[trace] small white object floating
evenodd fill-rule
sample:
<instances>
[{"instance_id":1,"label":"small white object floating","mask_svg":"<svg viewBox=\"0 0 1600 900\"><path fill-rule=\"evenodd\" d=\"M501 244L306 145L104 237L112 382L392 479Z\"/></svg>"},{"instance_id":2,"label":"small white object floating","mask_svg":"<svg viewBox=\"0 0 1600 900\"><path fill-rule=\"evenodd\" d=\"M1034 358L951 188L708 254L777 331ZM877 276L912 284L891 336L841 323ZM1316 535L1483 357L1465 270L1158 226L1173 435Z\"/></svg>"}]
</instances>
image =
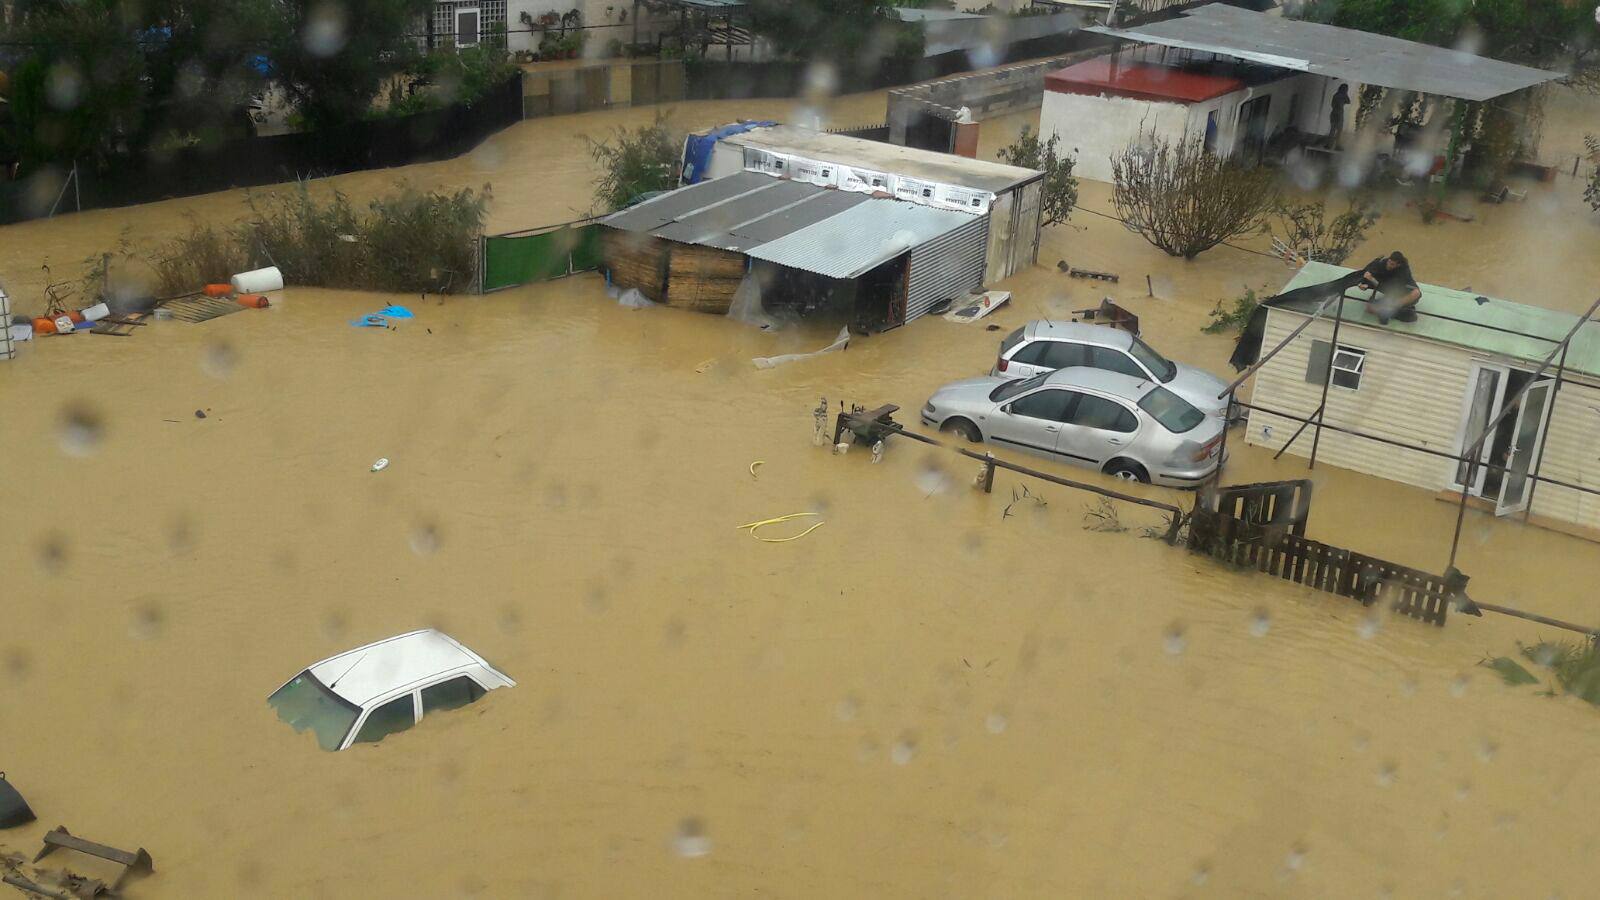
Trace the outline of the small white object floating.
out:
<instances>
[{"instance_id":1,"label":"small white object floating","mask_svg":"<svg viewBox=\"0 0 1600 900\"><path fill-rule=\"evenodd\" d=\"M280 270L276 267L267 267L261 269L235 274L231 279L232 286L237 294L245 294L264 293L283 289L284 283Z\"/></svg>"},{"instance_id":2,"label":"small white object floating","mask_svg":"<svg viewBox=\"0 0 1600 900\"><path fill-rule=\"evenodd\" d=\"M379 458L371 467L371 472L378 472L384 470L389 464L389 460L386 458Z\"/></svg>"},{"instance_id":3,"label":"small white object floating","mask_svg":"<svg viewBox=\"0 0 1600 900\"><path fill-rule=\"evenodd\" d=\"M982 293L964 298L950 311L943 316L947 320L957 322L970 322L984 317L1008 302L1011 295L1009 291L987 291Z\"/></svg>"}]
</instances>

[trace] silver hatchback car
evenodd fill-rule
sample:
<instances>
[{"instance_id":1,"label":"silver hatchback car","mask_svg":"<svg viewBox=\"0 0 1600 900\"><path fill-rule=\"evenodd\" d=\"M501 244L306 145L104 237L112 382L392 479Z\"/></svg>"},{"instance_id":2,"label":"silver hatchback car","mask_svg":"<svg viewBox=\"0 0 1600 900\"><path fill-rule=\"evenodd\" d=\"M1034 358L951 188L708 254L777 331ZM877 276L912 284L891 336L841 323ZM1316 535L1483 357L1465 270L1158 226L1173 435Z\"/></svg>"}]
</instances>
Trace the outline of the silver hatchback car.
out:
<instances>
[{"instance_id":1,"label":"silver hatchback car","mask_svg":"<svg viewBox=\"0 0 1600 900\"><path fill-rule=\"evenodd\" d=\"M1012 332L1003 339L991 376L1018 379L1066 367L1085 366L1149 379L1159 383L1208 415L1223 416L1227 411L1227 401L1218 397L1226 390L1226 383L1205 371L1167 359L1136 336L1122 330L1103 325L1035 320Z\"/></svg>"},{"instance_id":2,"label":"silver hatchback car","mask_svg":"<svg viewBox=\"0 0 1600 900\"><path fill-rule=\"evenodd\" d=\"M1221 417L1206 414L1160 384L1125 374L1086 367L1076 367L1042 373L1019 381L990 376L965 379L940 388L921 410L921 421L942 431L959 433L972 442L987 441L1098 469L1121 479L1180 487L1196 487L1218 468L1225 424Z\"/></svg>"}]
</instances>

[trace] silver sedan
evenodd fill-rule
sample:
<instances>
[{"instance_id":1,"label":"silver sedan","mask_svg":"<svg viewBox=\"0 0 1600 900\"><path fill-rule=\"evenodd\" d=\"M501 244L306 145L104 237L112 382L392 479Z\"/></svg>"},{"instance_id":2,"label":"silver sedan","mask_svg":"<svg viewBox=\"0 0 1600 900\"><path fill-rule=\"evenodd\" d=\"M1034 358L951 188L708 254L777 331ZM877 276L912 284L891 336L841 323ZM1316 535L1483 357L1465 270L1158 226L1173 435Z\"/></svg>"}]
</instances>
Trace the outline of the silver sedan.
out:
<instances>
[{"instance_id":1,"label":"silver sedan","mask_svg":"<svg viewBox=\"0 0 1600 900\"><path fill-rule=\"evenodd\" d=\"M973 442L986 441L1089 467L1126 480L1195 488L1219 466L1224 424L1221 418L1207 415L1160 384L1124 374L1086 367L1071 367L1017 380L989 376L956 381L939 389L921 410L921 421L942 431L958 433Z\"/></svg>"}]
</instances>

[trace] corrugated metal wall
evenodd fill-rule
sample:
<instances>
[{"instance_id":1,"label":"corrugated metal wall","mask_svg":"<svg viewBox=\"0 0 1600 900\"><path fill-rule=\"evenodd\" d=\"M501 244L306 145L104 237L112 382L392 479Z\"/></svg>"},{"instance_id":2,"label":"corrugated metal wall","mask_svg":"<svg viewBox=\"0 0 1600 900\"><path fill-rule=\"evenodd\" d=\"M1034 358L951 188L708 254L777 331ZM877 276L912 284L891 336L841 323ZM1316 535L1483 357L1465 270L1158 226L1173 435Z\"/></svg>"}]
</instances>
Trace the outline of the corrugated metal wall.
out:
<instances>
[{"instance_id":1,"label":"corrugated metal wall","mask_svg":"<svg viewBox=\"0 0 1600 900\"><path fill-rule=\"evenodd\" d=\"M1579 485L1600 486L1595 458L1600 452L1600 389L1564 381L1557 394L1545 446L1541 475ZM1535 490L1532 505L1532 514L1566 521L1592 528L1600 528L1600 497L1542 482Z\"/></svg>"},{"instance_id":2,"label":"corrugated metal wall","mask_svg":"<svg viewBox=\"0 0 1600 900\"><path fill-rule=\"evenodd\" d=\"M954 298L981 287L983 283L989 223L989 215L973 216L972 221L912 249L910 255L905 322L909 322L926 313L933 304L943 299Z\"/></svg>"},{"instance_id":3,"label":"corrugated metal wall","mask_svg":"<svg viewBox=\"0 0 1600 900\"><path fill-rule=\"evenodd\" d=\"M1371 434L1455 454L1464 406L1471 355L1465 350L1345 322L1340 333L1340 345L1367 350L1359 389L1329 388L1326 422ZM1454 473L1453 461L1337 432L1324 430L1318 447L1318 461L1372 474L1435 491L1447 488ZM1257 372L1251 403L1306 417L1315 412L1321 396L1321 379L1306 381L1312 340L1330 341L1332 321L1317 321ZM1301 424L1293 420L1251 410L1245 440L1277 450L1283 445ZM1279 310L1269 310L1262 348L1271 349L1306 319L1303 315ZM1313 438L1309 426L1287 453L1308 458Z\"/></svg>"}]
</instances>

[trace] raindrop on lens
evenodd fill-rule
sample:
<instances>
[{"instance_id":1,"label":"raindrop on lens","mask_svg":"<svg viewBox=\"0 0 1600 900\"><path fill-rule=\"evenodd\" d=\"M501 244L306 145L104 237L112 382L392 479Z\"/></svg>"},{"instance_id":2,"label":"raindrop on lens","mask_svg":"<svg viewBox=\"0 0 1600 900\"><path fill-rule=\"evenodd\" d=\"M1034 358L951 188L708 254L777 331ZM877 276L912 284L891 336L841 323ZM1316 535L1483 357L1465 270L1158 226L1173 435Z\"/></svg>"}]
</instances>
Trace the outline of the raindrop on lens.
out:
<instances>
[{"instance_id":1,"label":"raindrop on lens","mask_svg":"<svg viewBox=\"0 0 1600 900\"><path fill-rule=\"evenodd\" d=\"M63 410L59 433L60 446L63 452L70 456L82 458L94 454L103 438L104 428L102 420L97 412L85 405L73 404Z\"/></svg>"},{"instance_id":2,"label":"raindrop on lens","mask_svg":"<svg viewBox=\"0 0 1600 900\"><path fill-rule=\"evenodd\" d=\"M330 57L338 53L345 43L345 16L341 6L325 3L313 9L307 18L303 36L304 45L308 52L315 56Z\"/></svg>"},{"instance_id":3,"label":"raindrop on lens","mask_svg":"<svg viewBox=\"0 0 1600 900\"><path fill-rule=\"evenodd\" d=\"M1380 787L1389 787L1394 783L1396 772L1395 766L1391 763L1386 763L1380 768L1377 778L1377 782Z\"/></svg>"},{"instance_id":4,"label":"raindrop on lens","mask_svg":"<svg viewBox=\"0 0 1600 900\"><path fill-rule=\"evenodd\" d=\"M897 765L907 765L915 756L917 748L917 742L914 735L908 733L902 735L892 746L890 752L890 758Z\"/></svg>"},{"instance_id":5,"label":"raindrop on lens","mask_svg":"<svg viewBox=\"0 0 1600 900\"><path fill-rule=\"evenodd\" d=\"M835 708L835 715L838 720L842 722L848 722L853 720L856 716L859 710L859 702L852 696L847 696L838 702Z\"/></svg>"},{"instance_id":6,"label":"raindrop on lens","mask_svg":"<svg viewBox=\"0 0 1600 900\"><path fill-rule=\"evenodd\" d=\"M1458 676L1452 680L1449 690L1452 696L1458 698L1464 696L1467 690L1469 678L1464 674Z\"/></svg>"},{"instance_id":7,"label":"raindrop on lens","mask_svg":"<svg viewBox=\"0 0 1600 900\"><path fill-rule=\"evenodd\" d=\"M1270 628L1270 616L1265 608L1257 608L1252 614L1249 626L1249 633L1254 637L1261 637L1266 635Z\"/></svg>"},{"instance_id":8,"label":"raindrop on lens","mask_svg":"<svg viewBox=\"0 0 1600 900\"><path fill-rule=\"evenodd\" d=\"M230 343L220 341L208 345L203 354L201 364L202 371L212 378L221 379L227 378L232 372L237 362L237 353Z\"/></svg>"},{"instance_id":9,"label":"raindrop on lens","mask_svg":"<svg viewBox=\"0 0 1600 900\"><path fill-rule=\"evenodd\" d=\"M1005 731L1008 724L1008 720L1006 716L999 712L994 712L989 715L986 720L986 729L992 734L999 734Z\"/></svg>"},{"instance_id":10,"label":"raindrop on lens","mask_svg":"<svg viewBox=\"0 0 1600 900\"><path fill-rule=\"evenodd\" d=\"M1163 646L1166 653L1170 655L1180 655L1186 650L1186 640L1185 631L1182 625L1178 623L1173 623L1164 634Z\"/></svg>"},{"instance_id":11,"label":"raindrop on lens","mask_svg":"<svg viewBox=\"0 0 1600 900\"><path fill-rule=\"evenodd\" d=\"M432 523L424 523L417 526L412 532L409 539L410 548L417 556L427 556L436 552L439 548L440 540L437 528Z\"/></svg>"},{"instance_id":12,"label":"raindrop on lens","mask_svg":"<svg viewBox=\"0 0 1600 900\"><path fill-rule=\"evenodd\" d=\"M1358 635L1364 639L1371 639L1376 635L1380 628L1380 621L1376 614L1368 613L1362 617L1357 627Z\"/></svg>"},{"instance_id":13,"label":"raindrop on lens","mask_svg":"<svg viewBox=\"0 0 1600 900\"><path fill-rule=\"evenodd\" d=\"M690 817L681 821L673 840L674 851L681 857L688 858L704 857L711 852L711 840L705 832L704 825L699 819Z\"/></svg>"}]
</instances>

